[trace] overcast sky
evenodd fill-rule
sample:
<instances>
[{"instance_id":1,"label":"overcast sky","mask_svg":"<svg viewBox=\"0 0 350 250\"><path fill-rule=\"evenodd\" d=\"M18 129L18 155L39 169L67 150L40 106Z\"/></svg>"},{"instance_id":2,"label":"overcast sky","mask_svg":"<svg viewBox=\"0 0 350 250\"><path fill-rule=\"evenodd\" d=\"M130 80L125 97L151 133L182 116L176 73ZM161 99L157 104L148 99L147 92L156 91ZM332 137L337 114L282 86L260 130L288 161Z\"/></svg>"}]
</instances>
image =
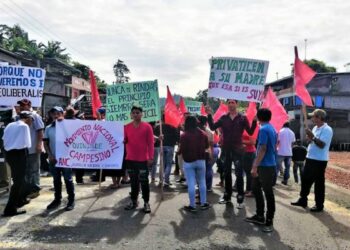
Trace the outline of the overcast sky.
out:
<instances>
[{"instance_id":1,"label":"overcast sky","mask_svg":"<svg viewBox=\"0 0 350 250\"><path fill-rule=\"evenodd\" d=\"M278 0L274 1L270 0L185 0L181 1L171 0L107 0L103 1L63 0L1 0L0 9L0 23L10 25L18 23L29 33L30 38L42 42L49 40L59 40L71 55L73 59L89 66L103 79L110 83L114 80L112 66L118 58L124 61L131 71L131 81L137 81L158 79L160 86L160 96L166 96L165 86L169 84L171 92L194 97L198 91L207 88L209 76L209 58L217 56L241 57L266 60L270 61L267 82L275 80L278 72L278 78L290 75L291 67L294 57L293 45L298 45L300 58L304 59L305 51L305 39L307 39L307 59L316 58L336 67L339 72L344 71L344 64L350 62L350 37L348 33L350 29L350 2L342 0L306 0L302 1Z\"/></svg>"}]
</instances>

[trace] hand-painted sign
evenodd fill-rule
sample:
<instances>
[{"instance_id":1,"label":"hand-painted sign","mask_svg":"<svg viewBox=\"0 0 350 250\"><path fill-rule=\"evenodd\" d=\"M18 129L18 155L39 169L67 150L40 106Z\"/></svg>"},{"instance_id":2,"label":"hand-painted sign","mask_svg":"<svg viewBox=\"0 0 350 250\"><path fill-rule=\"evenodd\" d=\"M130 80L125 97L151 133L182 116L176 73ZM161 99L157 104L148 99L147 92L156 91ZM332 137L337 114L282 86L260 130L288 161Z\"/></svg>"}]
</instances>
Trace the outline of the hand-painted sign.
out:
<instances>
[{"instance_id":1,"label":"hand-painted sign","mask_svg":"<svg viewBox=\"0 0 350 250\"><path fill-rule=\"evenodd\" d=\"M200 109L201 109L202 102L199 102L185 99L185 104L187 108L188 112L195 114L201 115Z\"/></svg>"},{"instance_id":2,"label":"hand-painted sign","mask_svg":"<svg viewBox=\"0 0 350 250\"><path fill-rule=\"evenodd\" d=\"M106 117L108 121L120 121L126 124L131 122L131 118L130 114L132 106L135 105L142 107L143 111L143 116L142 120L148 122L156 121L160 120L159 94L157 80L153 81L148 81L131 83L127 83L111 85L107 87L107 91L106 106L107 106Z\"/></svg>"},{"instance_id":3,"label":"hand-painted sign","mask_svg":"<svg viewBox=\"0 0 350 250\"><path fill-rule=\"evenodd\" d=\"M267 74L269 62L260 60L229 57L217 57L211 59L210 62L211 67L210 74L208 96L213 97L246 101L260 102L261 101Z\"/></svg>"},{"instance_id":4,"label":"hand-painted sign","mask_svg":"<svg viewBox=\"0 0 350 250\"><path fill-rule=\"evenodd\" d=\"M118 122L95 121L79 120L64 120L61 122L56 122L56 153L57 167L78 168L103 169L121 169L124 151L124 146L123 142L124 138L124 127L122 123Z\"/></svg>"},{"instance_id":5,"label":"hand-painted sign","mask_svg":"<svg viewBox=\"0 0 350 250\"><path fill-rule=\"evenodd\" d=\"M31 102L33 107L40 107L43 93L45 76L45 69L19 66L0 65L0 105L13 106L17 105L17 101L24 99L29 99Z\"/></svg>"}]
</instances>

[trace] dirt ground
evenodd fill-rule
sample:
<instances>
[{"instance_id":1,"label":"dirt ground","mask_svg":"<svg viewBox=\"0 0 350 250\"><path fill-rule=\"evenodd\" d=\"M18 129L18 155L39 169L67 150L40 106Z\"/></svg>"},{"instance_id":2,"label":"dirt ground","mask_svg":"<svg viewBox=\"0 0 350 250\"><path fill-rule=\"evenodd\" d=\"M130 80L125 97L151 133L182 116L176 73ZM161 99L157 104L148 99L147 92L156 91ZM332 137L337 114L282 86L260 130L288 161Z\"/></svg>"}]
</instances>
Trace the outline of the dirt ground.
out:
<instances>
[{"instance_id":1,"label":"dirt ground","mask_svg":"<svg viewBox=\"0 0 350 250\"><path fill-rule=\"evenodd\" d=\"M329 164L326 171L326 179L330 182L350 190L350 152L330 152L330 159Z\"/></svg>"}]
</instances>

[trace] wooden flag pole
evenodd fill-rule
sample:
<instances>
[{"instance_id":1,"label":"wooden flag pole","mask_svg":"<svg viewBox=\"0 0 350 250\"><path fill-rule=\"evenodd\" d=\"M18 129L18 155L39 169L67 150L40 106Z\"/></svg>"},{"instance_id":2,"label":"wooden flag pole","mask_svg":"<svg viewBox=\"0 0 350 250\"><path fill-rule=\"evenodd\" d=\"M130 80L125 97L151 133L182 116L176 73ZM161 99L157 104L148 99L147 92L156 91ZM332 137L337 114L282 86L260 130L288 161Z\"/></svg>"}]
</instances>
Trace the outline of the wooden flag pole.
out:
<instances>
[{"instance_id":1,"label":"wooden flag pole","mask_svg":"<svg viewBox=\"0 0 350 250\"><path fill-rule=\"evenodd\" d=\"M102 177L103 171L101 167L99 177L99 192L101 192L101 187Z\"/></svg>"},{"instance_id":2,"label":"wooden flag pole","mask_svg":"<svg viewBox=\"0 0 350 250\"><path fill-rule=\"evenodd\" d=\"M164 184L164 169L163 148L163 140L160 140L160 155L159 153L160 161L159 175L160 183L159 183L161 194L161 200L165 199L164 198L164 194L163 190ZM160 125L159 123L160 129L160 137L163 137L162 125L162 121L160 118Z\"/></svg>"}]
</instances>

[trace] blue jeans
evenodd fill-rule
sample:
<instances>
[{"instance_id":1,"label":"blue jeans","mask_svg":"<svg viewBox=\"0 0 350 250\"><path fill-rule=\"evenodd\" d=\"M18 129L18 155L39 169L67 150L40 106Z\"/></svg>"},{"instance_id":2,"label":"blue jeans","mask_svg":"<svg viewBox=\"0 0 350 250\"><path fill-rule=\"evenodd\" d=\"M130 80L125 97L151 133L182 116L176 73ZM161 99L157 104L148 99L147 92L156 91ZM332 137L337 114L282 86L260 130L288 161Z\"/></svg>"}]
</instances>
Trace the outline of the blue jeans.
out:
<instances>
[{"instance_id":1,"label":"blue jeans","mask_svg":"<svg viewBox=\"0 0 350 250\"><path fill-rule=\"evenodd\" d=\"M69 201L74 201L75 195L74 190L74 186L72 176L72 169L70 168L61 168L55 167L55 164L50 164L49 167L51 174L52 174L54 187L55 193L55 199L57 200L61 200L62 198L62 185L61 176L63 175L65 183Z\"/></svg>"},{"instance_id":2,"label":"blue jeans","mask_svg":"<svg viewBox=\"0 0 350 250\"><path fill-rule=\"evenodd\" d=\"M206 171L205 160L196 160L198 161L190 162L185 162L184 160L184 170L188 187L188 191L190 203L190 206L195 207L195 188L196 182L197 182L199 186L200 198L200 202L202 205L206 203L207 202L206 197L206 182L205 177Z\"/></svg>"},{"instance_id":3,"label":"blue jeans","mask_svg":"<svg viewBox=\"0 0 350 250\"><path fill-rule=\"evenodd\" d=\"M169 183L170 181L170 176L171 172L172 164L174 153L174 147L170 146L163 146L163 150L164 168L164 179L165 183Z\"/></svg>"},{"instance_id":4,"label":"blue jeans","mask_svg":"<svg viewBox=\"0 0 350 250\"><path fill-rule=\"evenodd\" d=\"M152 165L150 171L152 180L153 179L155 179L157 170L157 165L159 157L160 149L159 147L154 147L154 156Z\"/></svg>"},{"instance_id":5,"label":"blue jeans","mask_svg":"<svg viewBox=\"0 0 350 250\"><path fill-rule=\"evenodd\" d=\"M211 161L206 160L206 184L207 190L211 190L212 189L213 175L213 166L217 160L219 152L219 148L218 147L214 147L213 150L213 160Z\"/></svg>"},{"instance_id":6,"label":"blue jeans","mask_svg":"<svg viewBox=\"0 0 350 250\"><path fill-rule=\"evenodd\" d=\"M290 176L290 172L291 158L293 157L289 156L281 156L279 154L277 159L278 161L278 167L276 175L278 175L278 174L282 167L282 162L284 162L285 169L284 174L284 181L288 181L288 180Z\"/></svg>"}]
</instances>

